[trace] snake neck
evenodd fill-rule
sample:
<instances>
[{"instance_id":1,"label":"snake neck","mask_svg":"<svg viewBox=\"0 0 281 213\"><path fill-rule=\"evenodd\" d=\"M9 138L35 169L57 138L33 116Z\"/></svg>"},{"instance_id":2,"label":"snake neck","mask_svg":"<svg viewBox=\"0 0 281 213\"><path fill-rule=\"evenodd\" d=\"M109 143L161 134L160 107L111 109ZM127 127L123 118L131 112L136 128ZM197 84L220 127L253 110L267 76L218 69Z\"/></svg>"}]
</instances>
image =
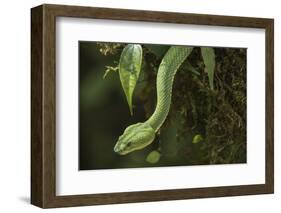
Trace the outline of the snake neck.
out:
<instances>
[{"instance_id":1,"label":"snake neck","mask_svg":"<svg viewBox=\"0 0 281 213\"><path fill-rule=\"evenodd\" d=\"M172 46L167 52L163 58L161 62L159 67L156 81L157 95L157 103L156 108L154 112L151 116L146 122L157 132L160 128L166 119L170 109L172 94L172 89L173 85L174 77L178 70L180 66L191 52L192 48L183 47L177 46Z\"/></svg>"}]
</instances>

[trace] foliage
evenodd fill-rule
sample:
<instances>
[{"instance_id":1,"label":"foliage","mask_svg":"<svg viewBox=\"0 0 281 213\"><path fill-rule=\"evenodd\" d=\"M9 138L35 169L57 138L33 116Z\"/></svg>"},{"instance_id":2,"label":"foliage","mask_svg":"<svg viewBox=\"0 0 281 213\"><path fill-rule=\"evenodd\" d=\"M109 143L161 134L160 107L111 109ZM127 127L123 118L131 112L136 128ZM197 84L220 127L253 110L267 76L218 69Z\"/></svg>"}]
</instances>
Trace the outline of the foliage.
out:
<instances>
[{"instance_id":1,"label":"foliage","mask_svg":"<svg viewBox=\"0 0 281 213\"><path fill-rule=\"evenodd\" d=\"M214 50L213 48L205 47L201 47L201 52L206 69L206 70L208 74L209 81L210 87L213 91L214 88L213 83L214 78L215 62L215 55Z\"/></svg>"},{"instance_id":2,"label":"foliage","mask_svg":"<svg viewBox=\"0 0 281 213\"><path fill-rule=\"evenodd\" d=\"M130 111L131 115L133 114L132 105L132 98L135 87L138 80L141 68L142 60L142 49L141 45L133 44L128 44L123 50L120 57L119 66L119 74L121 83L126 96Z\"/></svg>"},{"instance_id":3,"label":"foliage","mask_svg":"<svg viewBox=\"0 0 281 213\"><path fill-rule=\"evenodd\" d=\"M183 64L175 77L173 89L172 104L168 117L161 129L159 136L161 143L155 141L153 150L147 156L146 161L159 165L172 161L175 163L184 161L188 164L207 164L230 163L239 163L246 162L246 49L238 48L202 48L194 47L194 49L188 58ZM164 54L169 46L163 46L143 45L142 52L143 59L141 69L138 80L133 80L136 84L134 95L137 104L142 104L146 118L150 117L155 108L156 102L156 90L155 81L159 65ZM125 45L107 44L99 45L101 53L116 55L120 54ZM161 148L161 158L156 161L155 152Z\"/></svg>"},{"instance_id":4,"label":"foliage","mask_svg":"<svg viewBox=\"0 0 281 213\"><path fill-rule=\"evenodd\" d=\"M194 136L192 142L194 144L201 142L203 139L202 135L198 134Z\"/></svg>"},{"instance_id":5,"label":"foliage","mask_svg":"<svg viewBox=\"0 0 281 213\"><path fill-rule=\"evenodd\" d=\"M106 78L106 77L109 73L113 71L114 72L118 71L119 70L119 66L114 66L116 67L111 66L107 66L105 67L106 69L104 73L103 78L103 79Z\"/></svg>"},{"instance_id":6,"label":"foliage","mask_svg":"<svg viewBox=\"0 0 281 213\"><path fill-rule=\"evenodd\" d=\"M160 159L161 155L159 151L154 150L154 151L151 152L147 155L146 160L148 163L152 163L153 164L157 163Z\"/></svg>"},{"instance_id":7,"label":"foliage","mask_svg":"<svg viewBox=\"0 0 281 213\"><path fill-rule=\"evenodd\" d=\"M100 53L104 55L105 56L109 55L113 55L119 52L119 48L122 48L124 45L120 43L104 43L98 42L100 43L96 43L101 47L99 49Z\"/></svg>"}]
</instances>

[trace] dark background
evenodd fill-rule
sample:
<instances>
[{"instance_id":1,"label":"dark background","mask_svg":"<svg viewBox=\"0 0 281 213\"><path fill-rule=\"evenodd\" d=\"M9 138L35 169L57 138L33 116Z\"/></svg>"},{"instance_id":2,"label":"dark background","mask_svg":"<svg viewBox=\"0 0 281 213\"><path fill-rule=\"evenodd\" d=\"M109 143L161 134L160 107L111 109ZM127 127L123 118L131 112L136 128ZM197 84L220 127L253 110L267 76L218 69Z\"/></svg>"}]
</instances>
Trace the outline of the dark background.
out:
<instances>
[{"instance_id":1,"label":"dark background","mask_svg":"<svg viewBox=\"0 0 281 213\"><path fill-rule=\"evenodd\" d=\"M126 156L120 156L112 150L119 137L127 126L134 123L145 120L145 115L140 105L134 106L134 115L130 116L125 96L123 92L118 73L110 73L104 80L103 77L106 65L114 65L113 61L119 61L119 55L109 56L104 56L100 53L96 43L92 42L80 42L79 49L79 59L80 63L79 68L80 83L79 102L80 107L79 114L79 149L80 158L79 167L81 170L90 169L113 168L122 168L133 167L152 166L144 160L146 155L151 149L151 146L141 151L130 154Z\"/></svg>"}]
</instances>

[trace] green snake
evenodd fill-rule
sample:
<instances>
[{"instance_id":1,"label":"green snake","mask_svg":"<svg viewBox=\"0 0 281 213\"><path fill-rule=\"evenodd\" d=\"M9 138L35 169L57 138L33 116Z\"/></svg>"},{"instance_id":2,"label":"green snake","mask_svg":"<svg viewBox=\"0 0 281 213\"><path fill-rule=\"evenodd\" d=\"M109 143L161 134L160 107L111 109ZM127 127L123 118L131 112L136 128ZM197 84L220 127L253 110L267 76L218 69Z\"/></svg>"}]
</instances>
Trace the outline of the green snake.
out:
<instances>
[{"instance_id":1,"label":"green snake","mask_svg":"<svg viewBox=\"0 0 281 213\"><path fill-rule=\"evenodd\" d=\"M171 103L172 91L174 78L178 70L181 65L192 51L192 47L171 46L168 50L164 56L161 62L158 70L156 82L157 94L157 103L156 108L153 114L145 122L139 123L134 124L127 127L124 132L119 138L114 148L115 152L121 155L124 155L134 151L142 149L152 143L155 137L156 132L158 131L164 122L168 115Z\"/></svg>"}]
</instances>

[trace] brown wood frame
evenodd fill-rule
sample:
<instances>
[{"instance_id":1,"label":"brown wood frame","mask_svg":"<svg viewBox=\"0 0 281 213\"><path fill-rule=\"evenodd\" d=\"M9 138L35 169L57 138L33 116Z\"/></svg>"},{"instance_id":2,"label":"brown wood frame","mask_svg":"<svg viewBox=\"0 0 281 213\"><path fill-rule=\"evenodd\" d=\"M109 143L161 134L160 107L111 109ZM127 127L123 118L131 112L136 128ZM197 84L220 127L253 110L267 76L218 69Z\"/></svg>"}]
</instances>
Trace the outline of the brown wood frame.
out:
<instances>
[{"instance_id":1,"label":"brown wood frame","mask_svg":"<svg viewBox=\"0 0 281 213\"><path fill-rule=\"evenodd\" d=\"M74 206L105 204L137 202L169 200L226 196L246 195L272 193L274 192L274 19L240 17L178 13L148 11L117 9L85 7L75 6L51 5L42 5L31 9L31 115L31 203L37 206L44 208ZM56 46L55 35L56 17L72 17L119 20L172 23L187 24L240 27L257 28L261 28L265 29L266 35L266 136L265 140L266 142L266 183L257 185L228 186L188 189L177 189L153 191L131 192L97 194L83 195L56 196L56 110L55 80Z\"/></svg>"}]
</instances>

